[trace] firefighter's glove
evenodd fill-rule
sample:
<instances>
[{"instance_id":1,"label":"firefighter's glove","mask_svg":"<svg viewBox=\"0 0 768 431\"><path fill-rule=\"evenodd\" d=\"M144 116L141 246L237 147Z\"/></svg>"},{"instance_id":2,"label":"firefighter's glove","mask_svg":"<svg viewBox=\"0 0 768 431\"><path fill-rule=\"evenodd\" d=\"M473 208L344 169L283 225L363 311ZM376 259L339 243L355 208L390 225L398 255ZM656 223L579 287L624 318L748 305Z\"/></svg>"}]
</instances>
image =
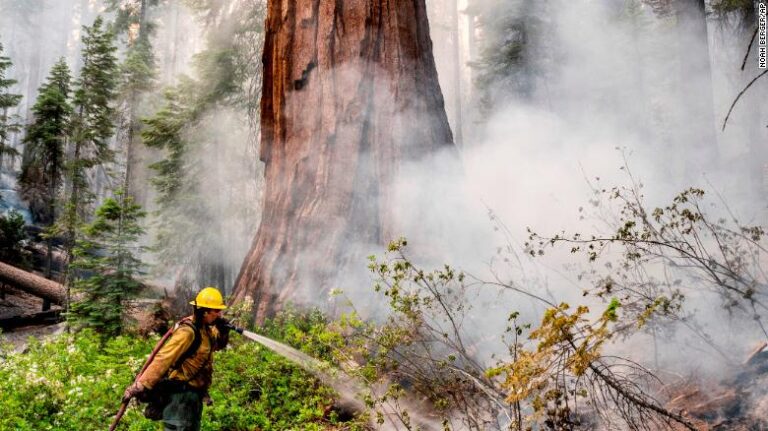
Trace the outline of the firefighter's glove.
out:
<instances>
[{"instance_id":1,"label":"firefighter's glove","mask_svg":"<svg viewBox=\"0 0 768 431\"><path fill-rule=\"evenodd\" d=\"M220 350L224 349L227 345L229 340L229 334L232 326L228 320L223 318L218 318L214 323L219 333L218 339L216 343L216 350Z\"/></svg>"},{"instance_id":2,"label":"firefighter's glove","mask_svg":"<svg viewBox=\"0 0 768 431\"><path fill-rule=\"evenodd\" d=\"M206 392L203 396L202 400L203 404L210 407L211 406L215 403L214 402L210 395Z\"/></svg>"},{"instance_id":3,"label":"firefighter's glove","mask_svg":"<svg viewBox=\"0 0 768 431\"><path fill-rule=\"evenodd\" d=\"M232 326L229 320L220 317L214 322L220 334L224 335L228 335L230 330L232 329Z\"/></svg>"},{"instance_id":4,"label":"firefighter's glove","mask_svg":"<svg viewBox=\"0 0 768 431\"><path fill-rule=\"evenodd\" d=\"M146 389L140 382L135 382L129 386L125 391L123 395L123 402L126 402L144 392Z\"/></svg>"}]
</instances>

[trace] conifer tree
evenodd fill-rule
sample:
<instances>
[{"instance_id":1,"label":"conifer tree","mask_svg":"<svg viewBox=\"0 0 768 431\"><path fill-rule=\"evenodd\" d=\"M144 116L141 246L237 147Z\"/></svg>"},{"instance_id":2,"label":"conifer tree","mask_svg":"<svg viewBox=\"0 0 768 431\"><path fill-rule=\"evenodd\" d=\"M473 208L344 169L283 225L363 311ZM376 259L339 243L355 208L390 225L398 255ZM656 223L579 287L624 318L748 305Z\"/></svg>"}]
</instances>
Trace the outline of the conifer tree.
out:
<instances>
[{"instance_id":1,"label":"conifer tree","mask_svg":"<svg viewBox=\"0 0 768 431\"><path fill-rule=\"evenodd\" d=\"M71 77L67 63L63 58L54 65L46 82L39 90L39 96L32 110L33 118L26 130L25 144L19 181L21 196L28 203L34 221L48 225L53 224L55 217L54 210L56 197L62 182L64 167L64 152L68 134L72 112L72 108L68 101L71 90Z\"/></svg>"},{"instance_id":2,"label":"conifer tree","mask_svg":"<svg viewBox=\"0 0 768 431\"><path fill-rule=\"evenodd\" d=\"M186 129L195 123L194 110L193 83L187 79L177 87L165 92L165 106L153 116L144 120L145 127L141 134L143 142L148 147L166 151L165 158L151 165L156 174L151 181L158 193L159 215L157 237L157 243L162 252L159 257L163 263L176 264L180 256L185 256L184 249L189 250L189 244L176 234L184 231L193 234L199 230L190 225L191 217L195 218L191 209L199 207L199 202L191 198L195 185L194 179L187 176L185 170L185 160L190 144L184 137Z\"/></svg>"},{"instance_id":3,"label":"conifer tree","mask_svg":"<svg viewBox=\"0 0 768 431\"><path fill-rule=\"evenodd\" d=\"M542 21L541 9L546 7L546 1L523 0L513 0L502 2L494 2L484 1L477 5L480 20L483 26L483 37L479 61L476 65L478 69L477 86L480 91L482 108L490 109L498 103L512 98L526 100L530 99L534 90L536 77L541 77L544 73L540 63L543 50L540 48L545 31L546 23Z\"/></svg>"},{"instance_id":4,"label":"conifer tree","mask_svg":"<svg viewBox=\"0 0 768 431\"><path fill-rule=\"evenodd\" d=\"M108 12L112 12L116 15L113 25L114 34L129 34L129 39L138 40L145 38L154 30L155 25L148 19L148 15L151 8L156 7L163 2L159 0L104 0ZM133 41L129 41L130 46Z\"/></svg>"},{"instance_id":5,"label":"conifer tree","mask_svg":"<svg viewBox=\"0 0 768 431\"><path fill-rule=\"evenodd\" d=\"M124 119L121 127L125 132L125 168L123 186L127 195L134 196L131 181L133 173L135 147L141 132L141 124L138 112L139 106L142 102L145 94L154 88L156 64L151 43L148 37L143 36L129 47L125 60L121 67L121 75L120 90L122 101L122 108Z\"/></svg>"},{"instance_id":6,"label":"conifer tree","mask_svg":"<svg viewBox=\"0 0 768 431\"><path fill-rule=\"evenodd\" d=\"M113 105L118 81L118 67L112 33L104 29L102 17L98 17L91 27L84 27L83 48L82 53L83 65L77 82L73 100L74 110L70 139L74 155L68 164L67 175L70 182L70 192L67 211L67 229L72 237L78 218L82 215L85 205L93 198L88 190L87 169L109 162L114 158L107 141L113 135L115 109Z\"/></svg>"},{"instance_id":7,"label":"conifer tree","mask_svg":"<svg viewBox=\"0 0 768 431\"><path fill-rule=\"evenodd\" d=\"M38 98L32 110L33 118L26 131L25 144L22 160L22 165L18 180L21 198L28 204L34 221L50 227L56 222L56 204L64 173L64 151L70 129L72 108L68 101L71 90L71 77L67 61L63 58L54 65L46 82L40 89ZM47 239L46 278L52 278L52 232L48 232Z\"/></svg>"},{"instance_id":8,"label":"conifer tree","mask_svg":"<svg viewBox=\"0 0 768 431\"><path fill-rule=\"evenodd\" d=\"M74 274L74 290L82 295L70 308L70 321L81 327L90 327L105 335L117 335L123 330L125 301L136 296L142 286L136 279L144 266L138 256L142 249L137 243L144 232L140 222L145 216L140 206L135 204L132 198L124 196L120 190L114 198L107 198L97 210L93 221L82 229L82 235L73 251L73 260L70 267Z\"/></svg>"},{"instance_id":9,"label":"conifer tree","mask_svg":"<svg viewBox=\"0 0 768 431\"><path fill-rule=\"evenodd\" d=\"M65 245L67 256L71 258L71 252L76 242L77 227L81 224L86 207L93 199L93 195L88 188L88 169L113 161L113 153L108 144L109 138L113 135L115 110L113 106L118 83L118 63L115 54L114 35L104 27L104 21L98 16L91 27L84 27L82 55L83 65L77 82L73 100L74 112L70 137L72 156L67 165L67 180L69 184L68 201L62 222L66 237Z\"/></svg>"},{"instance_id":10,"label":"conifer tree","mask_svg":"<svg viewBox=\"0 0 768 431\"><path fill-rule=\"evenodd\" d=\"M136 146L141 130L139 109L144 100L144 95L154 88L156 73L156 62L151 41L151 37L156 26L149 17L150 9L160 5L160 0L106 0L107 10L115 13L116 17L112 27L115 33L126 35L127 50L125 59L121 66L120 76L120 96L119 107L121 115L119 144L125 149L125 167L123 183L125 194L141 201L131 183L135 174L134 169L138 163L135 159Z\"/></svg>"},{"instance_id":11,"label":"conifer tree","mask_svg":"<svg viewBox=\"0 0 768 431\"><path fill-rule=\"evenodd\" d=\"M26 222L20 212L12 209L9 213L0 215L0 261L19 267L28 267L29 263L28 256L23 247L22 241L27 239L27 235L24 227Z\"/></svg>"},{"instance_id":12,"label":"conifer tree","mask_svg":"<svg viewBox=\"0 0 768 431\"><path fill-rule=\"evenodd\" d=\"M10 88L18 82L16 80L7 78L12 63L9 57L3 55L3 45L0 43L0 168L2 168L3 159L7 156L15 157L18 153L10 144L9 139L11 134L20 130L19 120L17 116L9 114L9 110L15 107L20 103L22 96L18 94L11 93Z\"/></svg>"},{"instance_id":13,"label":"conifer tree","mask_svg":"<svg viewBox=\"0 0 768 431\"><path fill-rule=\"evenodd\" d=\"M201 19L210 24L206 49L195 56L194 68L197 79L182 77L179 84L166 92L163 107L152 116L143 120L142 139L145 145L163 151L164 158L149 167L155 172L151 182L156 191L158 204L155 245L160 264L174 267L178 276L177 283L183 287L188 280L196 284L229 285L238 268L229 266L225 257L229 250L246 247L253 228L250 207L242 196L231 195L231 184L226 184L230 192L223 193L220 200L204 198L205 189L223 188L222 174L213 169L220 162L203 157L221 152L222 140L232 138L219 136L218 112L230 109L249 112L253 121L258 113L261 84L261 51L266 3L260 0L246 0L227 10L223 10L208 0L187 3L197 11ZM222 207L230 214L238 213L235 219L242 222L242 234L233 232L233 220L222 218ZM238 187L240 192L249 193L244 180ZM245 158L237 163L250 164Z\"/></svg>"}]
</instances>

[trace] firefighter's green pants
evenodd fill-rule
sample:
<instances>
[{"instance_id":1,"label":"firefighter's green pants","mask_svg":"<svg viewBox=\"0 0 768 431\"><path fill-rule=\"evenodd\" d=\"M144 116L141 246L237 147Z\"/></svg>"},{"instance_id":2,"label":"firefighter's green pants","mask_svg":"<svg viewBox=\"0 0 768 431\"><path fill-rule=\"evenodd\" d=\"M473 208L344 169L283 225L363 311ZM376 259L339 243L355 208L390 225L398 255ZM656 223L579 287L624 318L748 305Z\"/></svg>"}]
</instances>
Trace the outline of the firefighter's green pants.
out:
<instances>
[{"instance_id":1,"label":"firefighter's green pants","mask_svg":"<svg viewBox=\"0 0 768 431\"><path fill-rule=\"evenodd\" d=\"M163 411L163 415L164 431L200 431L202 409L202 393L192 390L181 390L170 395L170 401Z\"/></svg>"}]
</instances>

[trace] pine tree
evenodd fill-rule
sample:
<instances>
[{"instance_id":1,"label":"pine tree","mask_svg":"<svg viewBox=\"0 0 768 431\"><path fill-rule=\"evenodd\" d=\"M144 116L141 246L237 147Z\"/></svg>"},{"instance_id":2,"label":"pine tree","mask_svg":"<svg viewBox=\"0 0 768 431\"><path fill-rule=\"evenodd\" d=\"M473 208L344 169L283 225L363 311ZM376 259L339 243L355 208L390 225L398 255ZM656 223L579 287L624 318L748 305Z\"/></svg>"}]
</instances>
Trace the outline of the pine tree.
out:
<instances>
[{"instance_id":1,"label":"pine tree","mask_svg":"<svg viewBox=\"0 0 768 431\"><path fill-rule=\"evenodd\" d=\"M34 221L41 223L49 227L46 236L47 253L45 276L50 279L52 275L52 245L53 226L56 221L56 204L64 173L64 151L70 129L72 109L68 101L71 89L71 78L68 66L64 58L54 65L46 82L40 89L38 98L32 110L33 119L27 128L21 170L18 179L21 197L27 202Z\"/></svg>"},{"instance_id":2,"label":"pine tree","mask_svg":"<svg viewBox=\"0 0 768 431\"><path fill-rule=\"evenodd\" d=\"M19 175L19 184L22 197L29 206L34 221L48 225L55 221L55 203L64 173L64 150L69 132L72 109L68 101L71 90L71 77L66 61L62 58L52 69L46 83L39 90L39 96L32 110L33 116L32 122L27 126L21 171Z\"/></svg>"},{"instance_id":3,"label":"pine tree","mask_svg":"<svg viewBox=\"0 0 768 431\"><path fill-rule=\"evenodd\" d=\"M124 118L121 127L125 132L125 169L123 181L123 188L128 196L136 196L132 187L133 168L136 163L134 153L141 131L141 123L138 112L145 95L154 88L156 75L156 63L151 43L148 37L144 36L140 38L128 48L125 60L121 67L121 80L120 84L121 102L121 109Z\"/></svg>"},{"instance_id":4,"label":"pine tree","mask_svg":"<svg viewBox=\"0 0 768 431\"><path fill-rule=\"evenodd\" d=\"M186 239L187 235L196 235L199 229L195 227L194 219L200 203L192 197L196 182L186 174L185 163L190 144L184 136L186 131L195 123L194 112L194 97L189 96L194 93L194 85L190 80L185 80L176 88L165 91L165 106L153 116L144 120L145 127L141 134L143 142L148 147L166 151L165 158L151 165L156 174L151 181L158 193L159 217L156 242L161 262L167 264L178 264L191 248Z\"/></svg>"},{"instance_id":5,"label":"pine tree","mask_svg":"<svg viewBox=\"0 0 768 431\"><path fill-rule=\"evenodd\" d=\"M238 268L226 265L226 250L247 247L247 238L252 232L252 224L243 221L242 234L227 235L232 229L232 218L222 218L222 207L228 212L248 213L251 208L241 196L231 196L231 184L226 185L230 192L223 192L220 200L203 198L203 188L224 188L221 173L209 168L219 165L216 159L201 160L206 156L222 152L219 146L225 138L211 130L220 130L218 112L228 109L244 110L254 116L258 113L261 76L261 47L263 43L263 27L266 4L260 0L245 0L229 10L221 10L212 2L196 2L194 7L206 23L217 23L210 27L206 50L196 55L194 64L196 80L182 76L180 84L165 93L165 103L159 111L145 120L141 134L144 145L163 151L164 158L149 167L155 172L151 182L157 192L158 205L155 244L160 264L177 268L178 283L183 286L185 280L194 280L195 284L229 285ZM253 220L245 214L238 214L236 220ZM240 192L247 193L247 186L239 183ZM238 159L239 163L250 164L246 159Z\"/></svg>"},{"instance_id":6,"label":"pine tree","mask_svg":"<svg viewBox=\"0 0 768 431\"><path fill-rule=\"evenodd\" d=\"M11 210L8 214L0 214L0 261L22 268L29 266L28 253L24 250L22 241L27 239L27 235L25 229L25 221L21 213L15 210Z\"/></svg>"},{"instance_id":7,"label":"pine tree","mask_svg":"<svg viewBox=\"0 0 768 431\"><path fill-rule=\"evenodd\" d=\"M125 160L123 183L122 187L127 195L134 197L139 203L143 203L145 199L140 189L134 188L132 183L142 178L141 171L136 169L140 163L136 156L136 146L141 132L140 109L145 100L145 95L154 88L156 75L156 62L151 37L155 30L155 24L150 17L151 11L163 2L159 0L105 0L107 11L115 13L115 20L111 27L116 35L125 35L126 52L125 60L121 66L120 93L119 107L120 115L120 122L118 126L118 145L124 150Z\"/></svg>"},{"instance_id":8,"label":"pine tree","mask_svg":"<svg viewBox=\"0 0 768 431\"><path fill-rule=\"evenodd\" d=\"M546 23L541 19L544 15L541 9L546 7L546 1L524 0L512 0L501 2L484 1L476 6L483 29L483 39L481 43L480 57L475 66L478 70L476 81L480 94L481 107L487 110L510 99L530 100L535 89L536 79L540 79L545 74L541 64L544 50L540 47L544 42Z\"/></svg>"},{"instance_id":9,"label":"pine tree","mask_svg":"<svg viewBox=\"0 0 768 431\"><path fill-rule=\"evenodd\" d=\"M160 0L105 0L107 11L115 14L115 19L112 25L113 33L120 34L127 34L129 39L129 46L136 40L147 38L154 30L156 25L146 18L151 8L156 7L162 3Z\"/></svg>"},{"instance_id":10,"label":"pine tree","mask_svg":"<svg viewBox=\"0 0 768 431\"><path fill-rule=\"evenodd\" d=\"M7 78L9 70L12 66L10 58L2 55L4 46L0 43L0 168L2 167L3 159L7 156L15 157L19 153L9 144L9 139L11 134L19 131L21 126L17 116L9 114L9 110L15 107L20 103L22 96L18 94L14 94L10 92L10 88L18 82L16 80Z\"/></svg>"},{"instance_id":11,"label":"pine tree","mask_svg":"<svg viewBox=\"0 0 768 431\"><path fill-rule=\"evenodd\" d=\"M140 206L120 191L112 198L107 198L97 210L93 221L82 229L82 235L73 251L73 259L70 268L75 273L74 288L80 295L78 301L71 305L69 320L78 326L92 328L105 335L118 335L123 329L125 301L136 296L142 286L136 278L141 272L143 264L137 255L144 249L137 244L144 231L140 224L145 215Z\"/></svg>"},{"instance_id":12,"label":"pine tree","mask_svg":"<svg viewBox=\"0 0 768 431\"><path fill-rule=\"evenodd\" d=\"M113 34L104 28L102 17L97 17L91 27L84 27L82 58L83 64L73 100L74 110L70 139L72 150L72 157L67 164L66 174L69 185L69 192L67 205L61 221L66 237L65 244L67 256L71 258L72 249L76 243L77 228L82 222L87 204L92 201L93 195L88 188L88 170L112 161L114 156L108 144L109 138L113 135L115 111L113 104L116 97L119 71ZM66 281L68 288L70 279Z\"/></svg>"},{"instance_id":13,"label":"pine tree","mask_svg":"<svg viewBox=\"0 0 768 431\"><path fill-rule=\"evenodd\" d=\"M115 110L113 106L118 82L118 67L112 33L103 29L103 19L99 16L91 27L84 27L83 47L82 54L83 64L80 76L76 83L76 89L73 100L74 112L70 137L73 155L67 166L67 179L70 183L70 191L65 221L70 243L74 244L74 230L85 209L85 205L93 199L88 190L87 169L110 162L113 158L113 154L108 145L109 138L113 135Z\"/></svg>"}]
</instances>

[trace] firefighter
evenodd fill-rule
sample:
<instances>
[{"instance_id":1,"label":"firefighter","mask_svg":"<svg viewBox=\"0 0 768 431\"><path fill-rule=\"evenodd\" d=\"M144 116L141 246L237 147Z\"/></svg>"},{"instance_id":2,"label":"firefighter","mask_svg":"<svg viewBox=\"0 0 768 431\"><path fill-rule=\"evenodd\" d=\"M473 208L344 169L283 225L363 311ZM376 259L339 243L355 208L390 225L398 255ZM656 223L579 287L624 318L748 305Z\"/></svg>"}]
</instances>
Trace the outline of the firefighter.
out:
<instances>
[{"instance_id":1,"label":"firefighter","mask_svg":"<svg viewBox=\"0 0 768 431\"><path fill-rule=\"evenodd\" d=\"M155 419L162 419L165 431L199 431L203 404L211 406L212 402L208 392L212 380L213 366L213 352L224 348L228 342L229 328L228 322L220 316L226 307L222 295L216 288L206 287L200 291L190 304L194 307L193 315L183 319L177 324L171 336L138 379L125 390L123 401L126 402L132 398L150 398L148 410L155 410ZM145 412L148 417L152 415Z\"/></svg>"}]
</instances>

